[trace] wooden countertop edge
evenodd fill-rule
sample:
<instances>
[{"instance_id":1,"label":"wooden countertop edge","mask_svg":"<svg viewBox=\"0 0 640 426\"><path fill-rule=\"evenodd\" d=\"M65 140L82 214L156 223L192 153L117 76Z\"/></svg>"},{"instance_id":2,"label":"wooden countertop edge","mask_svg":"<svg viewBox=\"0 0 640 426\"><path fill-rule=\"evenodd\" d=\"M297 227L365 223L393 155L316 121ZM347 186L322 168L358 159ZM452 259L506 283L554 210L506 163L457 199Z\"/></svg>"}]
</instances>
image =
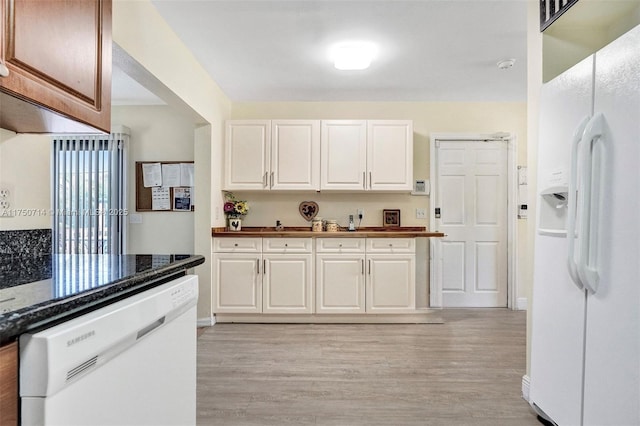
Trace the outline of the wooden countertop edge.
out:
<instances>
[{"instance_id":1,"label":"wooden countertop edge","mask_svg":"<svg viewBox=\"0 0 640 426\"><path fill-rule=\"evenodd\" d=\"M245 227L240 231L229 231L224 227L212 228L212 237L273 237L314 238L362 238L366 237L377 238L395 238L432 237L445 237L444 233L426 231L424 227L407 227L387 229L380 227L361 228L360 230L353 232L348 231L326 232L311 232L308 227L292 227L279 231L272 228L262 227L255 227L249 228Z\"/></svg>"}]
</instances>

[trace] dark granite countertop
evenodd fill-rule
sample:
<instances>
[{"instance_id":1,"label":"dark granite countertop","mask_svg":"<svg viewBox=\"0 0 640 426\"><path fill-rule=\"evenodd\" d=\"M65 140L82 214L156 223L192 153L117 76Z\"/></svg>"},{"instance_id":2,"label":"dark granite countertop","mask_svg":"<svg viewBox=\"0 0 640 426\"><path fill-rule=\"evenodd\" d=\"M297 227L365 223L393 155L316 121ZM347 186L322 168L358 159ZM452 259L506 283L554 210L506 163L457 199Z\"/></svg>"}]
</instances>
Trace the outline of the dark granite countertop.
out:
<instances>
[{"instance_id":1,"label":"dark granite countertop","mask_svg":"<svg viewBox=\"0 0 640 426\"><path fill-rule=\"evenodd\" d=\"M187 269L204 263L204 257L199 255L47 255L43 256L24 256L5 258L0 258L0 344L13 340L21 334L45 328L97 308L159 285L168 280L185 274Z\"/></svg>"}]
</instances>

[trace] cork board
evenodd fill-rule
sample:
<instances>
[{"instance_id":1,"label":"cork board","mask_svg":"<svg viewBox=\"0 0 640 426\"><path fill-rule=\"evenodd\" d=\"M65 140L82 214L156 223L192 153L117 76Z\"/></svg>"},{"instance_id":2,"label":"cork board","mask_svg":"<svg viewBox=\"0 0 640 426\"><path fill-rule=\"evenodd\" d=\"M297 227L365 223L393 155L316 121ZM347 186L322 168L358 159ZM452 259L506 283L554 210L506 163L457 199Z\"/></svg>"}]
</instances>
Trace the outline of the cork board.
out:
<instances>
[{"instance_id":1,"label":"cork board","mask_svg":"<svg viewBox=\"0 0 640 426\"><path fill-rule=\"evenodd\" d=\"M177 164L186 163L193 164L193 161L137 161L135 173L136 175L136 211L143 212L162 212L179 211L174 209L164 210L154 210L152 207L152 187L144 187L143 170L143 164L150 164L154 163L167 164ZM173 200L174 194L174 188L170 187L170 200ZM194 211L194 205L192 204L189 211Z\"/></svg>"}]
</instances>

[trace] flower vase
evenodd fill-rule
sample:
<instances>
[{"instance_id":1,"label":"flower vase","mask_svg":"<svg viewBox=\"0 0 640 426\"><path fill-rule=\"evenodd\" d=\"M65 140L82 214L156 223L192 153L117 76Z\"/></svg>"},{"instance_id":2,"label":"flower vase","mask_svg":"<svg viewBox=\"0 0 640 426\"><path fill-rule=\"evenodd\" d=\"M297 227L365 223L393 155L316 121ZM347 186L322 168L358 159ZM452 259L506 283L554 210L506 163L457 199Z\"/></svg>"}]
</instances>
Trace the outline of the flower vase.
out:
<instances>
[{"instance_id":1,"label":"flower vase","mask_svg":"<svg viewBox=\"0 0 640 426\"><path fill-rule=\"evenodd\" d=\"M242 220L239 218L229 218L229 230L232 231L240 231L241 229L241 224Z\"/></svg>"}]
</instances>

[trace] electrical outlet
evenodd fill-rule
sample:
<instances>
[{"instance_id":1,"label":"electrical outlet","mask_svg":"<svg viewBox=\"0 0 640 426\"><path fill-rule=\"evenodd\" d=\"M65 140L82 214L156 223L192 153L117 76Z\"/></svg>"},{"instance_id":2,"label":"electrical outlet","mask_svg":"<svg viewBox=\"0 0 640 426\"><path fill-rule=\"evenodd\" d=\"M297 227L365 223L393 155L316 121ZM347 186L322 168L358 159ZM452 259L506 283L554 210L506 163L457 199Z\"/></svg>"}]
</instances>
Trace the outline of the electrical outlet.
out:
<instances>
[{"instance_id":1,"label":"electrical outlet","mask_svg":"<svg viewBox=\"0 0 640 426\"><path fill-rule=\"evenodd\" d=\"M362 220L364 217L364 209L362 208L358 208L357 211L357 216L359 220Z\"/></svg>"},{"instance_id":2,"label":"electrical outlet","mask_svg":"<svg viewBox=\"0 0 640 426\"><path fill-rule=\"evenodd\" d=\"M2 183L0 186L0 214L4 217L13 217L13 211L10 209L13 207L12 192L13 192L11 186L6 183Z\"/></svg>"},{"instance_id":3,"label":"electrical outlet","mask_svg":"<svg viewBox=\"0 0 640 426\"><path fill-rule=\"evenodd\" d=\"M416 219L426 219L426 209L422 208L416 208Z\"/></svg>"}]
</instances>

